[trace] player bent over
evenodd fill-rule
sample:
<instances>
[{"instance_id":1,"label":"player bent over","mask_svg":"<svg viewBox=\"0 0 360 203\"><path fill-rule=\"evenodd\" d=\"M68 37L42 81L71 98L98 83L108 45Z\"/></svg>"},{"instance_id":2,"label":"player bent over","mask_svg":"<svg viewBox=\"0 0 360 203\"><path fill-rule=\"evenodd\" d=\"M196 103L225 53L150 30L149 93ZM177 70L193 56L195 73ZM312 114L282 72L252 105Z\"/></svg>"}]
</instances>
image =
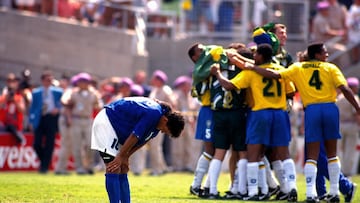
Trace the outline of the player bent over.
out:
<instances>
[{"instance_id":1,"label":"player bent over","mask_svg":"<svg viewBox=\"0 0 360 203\"><path fill-rule=\"evenodd\" d=\"M179 137L184 127L184 117L179 113L172 110L169 104L164 102L143 97L128 97L116 101L107 105L97 114L92 127L91 148L99 152L106 166L105 183L110 203L120 202L125 203L130 203L130 190L127 175L129 168L129 158L136 150L140 148L151 139L155 138L160 131L169 136L174 138Z\"/></svg>"}]
</instances>

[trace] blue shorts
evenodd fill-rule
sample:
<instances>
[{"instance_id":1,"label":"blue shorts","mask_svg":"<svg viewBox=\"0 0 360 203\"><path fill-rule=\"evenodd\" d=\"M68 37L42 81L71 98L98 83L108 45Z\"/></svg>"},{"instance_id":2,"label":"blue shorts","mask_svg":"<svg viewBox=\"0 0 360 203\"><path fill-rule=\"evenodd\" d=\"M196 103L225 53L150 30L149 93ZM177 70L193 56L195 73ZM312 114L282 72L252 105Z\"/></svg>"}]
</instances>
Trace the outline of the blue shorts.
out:
<instances>
[{"instance_id":1,"label":"blue shorts","mask_svg":"<svg viewBox=\"0 0 360 203\"><path fill-rule=\"evenodd\" d=\"M261 144L272 147L281 146L288 146L291 139L290 127L290 123L288 114L285 110L271 109L267 109L263 110L255 111L250 111L248 116L246 136L246 144Z\"/></svg>"},{"instance_id":2,"label":"blue shorts","mask_svg":"<svg viewBox=\"0 0 360 203\"><path fill-rule=\"evenodd\" d=\"M339 129L339 112L338 108L335 103L324 103L320 104L312 104L307 106L305 110L305 143L314 142L320 142L321 140L336 139L340 139L341 137Z\"/></svg>"},{"instance_id":3,"label":"blue shorts","mask_svg":"<svg viewBox=\"0 0 360 203\"><path fill-rule=\"evenodd\" d=\"M212 134L213 128L213 112L210 107L211 106L202 106L200 109L198 116L198 118L196 128L195 139L200 140L202 140L206 142L213 142L213 138Z\"/></svg>"}]
</instances>

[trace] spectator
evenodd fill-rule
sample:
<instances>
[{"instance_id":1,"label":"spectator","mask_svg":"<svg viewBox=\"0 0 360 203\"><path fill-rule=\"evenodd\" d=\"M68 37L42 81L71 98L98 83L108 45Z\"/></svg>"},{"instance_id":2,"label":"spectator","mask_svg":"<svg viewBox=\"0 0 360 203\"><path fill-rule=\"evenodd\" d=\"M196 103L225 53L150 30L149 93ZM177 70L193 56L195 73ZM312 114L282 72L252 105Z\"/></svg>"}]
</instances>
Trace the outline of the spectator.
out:
<instances>
[{"instance_id":1,"label":"spectator","mask_svg":"<svg viewBox=\"0 0 360 203\"><path fill-rule=\"evenodd\" d=\"M58 130L58 119L61 106L60 98L61 98L63 91L59 88L52 86L53 75L51 71L47 70L42 73L41 77L41 81L42 85L32 91L32 97L33 99L30 108L30 121L34 135L34 141L33 146L36 153L40 161L39 173L47 173L50 165L54 148L55 140L55 136Z\"/></svg>"},{"instance_id":2,"label":"spectator","mask_svg":"<svg viewBox=\"0 0 360 203\"><path fill-rule=\"evenodd\" d=\"M342 172L343 172L345 176L352 176L357 174L357 170L359 161L359 153L356 149L357 144L359 140L359 125L356 121L356 112L352 105L347 101L343 94L339 94L337 100L337 104L339 108L340 116L340 130L342 138L339 142L340 146L339 147L340 154L342 154L341 159ZM347 83L353 92L355 99L359 102L358 92L359 90L359 80L355 77L347 78Z\"/></svg>"},{"instance_id":3,"label":"spectator","mask_svg":"<svg viewBox=\"0 0 360 203\"><path fill-rule=\"evenodd\" d=\"M346 10L338 5L336 2L332 4L325 0L326 1L321 1L317 3L317 9L318 13L315 16L312 26L312 40L318 42L323 42L327 44L328 50L330 55L334 53L345 49L345 41L347 34L347 30L345 24ZM333 62L342 68L348 64L347 54L344 54ZM333 37L340 37L342 40L338 41ZM332 18L330 16L338 16L340 17Z\"/></svg>"},{"instance_id":4,"label":"spectator","mask_svg":"<svg viewBox=\"0 0 360 203\"><path fill-rule=\"evenodd\" d=\"M29 110L32 99L32 92L33 86L31 80L31 72L29 69L25 69L25 70L21 72L22 79L21 77L19 85L19 89L18 91L20 92L24 99L25 105L25 109L23 123L23 128L25 131L29 131L30 126L29 121Z\"/></svg>"},{"instance_id":5,"label":"spectator","mask_svg":"<svg viewBox=\"0 0 360 203\"><path fill-rule=\"evenodd\" d=\"M185 120L185 127L183 131L182 136L175 140L172 140L172 144L177 147L172 147L171 150L172 157L175 157L172 160L172 166L175 171L182 171L193 172L198 158L201 153L201 145L202 143L197 140L194 140L193 136L195 131L196 119L197 112L199 105L196 100L192 97L190 93L191 87L192 82L190 77L186 76L180 76L173 82L175 100L178 100L177 104L176 109L180 110L184 116Z\"/></svg>"},{"instance_id":6,"label":"spectator","mask_svg":"<svg viewBox=\"0 0 360 203\"><path fill-rule=\"evenodd\" d=\"M41 0L41 11L40 9L41 14L48 15L53 15L54 13L53 6L54 8L54 0Z\"/></svg>"},{"instance_id":7,"label":"spectator","mask_svg":"<svg viewBox=\"0 0 360 203\"><path fill-rule=\"evenodd\" d=\"M144 90L144 95L142 96L148 97L151 91L151 87L150 86L146 84L147 77L147 73L143 70L140 70L136 72L133 79L134 83L137 84L141 85Z\"/></svg>"},{"instance_id":8,"label":"spectator","mask_svg":"<svg viewBox=\"0 0 360 203\"><path fill-rule=\"evenodd\" d=\"M36 0L15 0L15 3L17 7L19 10L28 11L34 11L35 1Z\"/></svg>"},{"instance_id":9,"label":"spectator","mask_svg":"<svg viewBox=\"0 0 360 203\"><path fill-rule=\"evenodd\" d=\"M187 23L187 30L192 31L194 30L199 31L203 34L205 34L208 32L213 32L215 29L215 27L217 16L213 16L214 13L212 12L211 7L211 1L196 0L192 0L191 5L191 11L190 9L186 11Z\"/></svg>"},{"instance_id":10,"label":"spectator","mask_svg":"<svg viewBox=\"0 0 360 203\"><path fill-rule=\"evenodd\" d=\"M72 142L71 138L72 125L69 123L70 119L68 114L66 114L65 108L62 108L60 113L58 127L59 125L59 131L61 138L60 150L59 153L58 160L55 167L55 174L60 175L65 175L69 174L68 169L67 171L68 166L68 162L72 151ZM70 79L66 76L64 74L60 80L60 85L59 85L62 89L64 93L61 98L62 102L67 100L70 96L72 89L70 82ZM75 76L73 76L72 81L76 80Z\"/></svg>"},{"instance_id":11,"label":"spectator","mask_svg":"<svg viewBox=\"0 0 360 203\"><path fill-rule=\"evenodd\" d=\"M68 99L61 102L65 105L68 121L68 125L71 125L71 137L73 148L73 153L75 164L75 169L78 174L93 174L94 160L94 152L90 149L91 137L91 127L93 119L93 111L102 108L102 103L100 100L100 96L96 90L90 85L92 80L91 76L87 73L81 73L77 74L76 87L72 89L72 90Z\"/></svg>"},{"instance_id":12,"label":"spectator","mask_svg":"<svg viewBox=\"0 0 360 203\"><path fill-rule=\"evenodd\" d=\"M347 24L349 30L348 31L348 37L349 41L348 44L351 45L355 45L355 46L351 51L351 59L353 64L359 62L360 60L360 0L355 0L353 4L352 4L348 13Z\"/></svg>"},{"instance_id":13,"label":"spectator","mask_svg":"<svg viewBox=\"0 0 360 203\"><path fill-rule=\"evenodd\" d=\"M133 84L133 83L132 79L128 78L129 77L125 77L120 79L122 80L118 83L115 83L115 94L111 101L112 102L118 100L122 98L131 96L131 87Z\"/></svg>"},{"instance_id":14,"label":"spectator","mask_svg":"<svg viewBox=\"0 0 360 203\"><path fill-rule=\"evenodd\" d=\"M18 80L14 73L9 73L6 80L7 84L6 89L0 97L0 127L9 132L15 137L17 142L22 145L25 145L26 140L22 132L23 128L23 118L25 111L25 104L24 100L22 96L18 91Z\"/></svg>"},{"instance_id":15,"label":"spectator","mask_svg":"<svg viewBox=\"0 0 360 203\"><path fill-rule=\"evenodd\" d=\"M168 168L164 155L163 150L164 134L160 133L156 139L152 139L149 143L150 162L151 174L154 175L160 175L167 172ZM177 103L174 101L172 89L166 85L168 78L164 72L160 70L154 71L151 79L150 84L152 86L152 90L149 96L151 98L156 99L170 103L173 107Z\"/></svg>"}]
</instances>

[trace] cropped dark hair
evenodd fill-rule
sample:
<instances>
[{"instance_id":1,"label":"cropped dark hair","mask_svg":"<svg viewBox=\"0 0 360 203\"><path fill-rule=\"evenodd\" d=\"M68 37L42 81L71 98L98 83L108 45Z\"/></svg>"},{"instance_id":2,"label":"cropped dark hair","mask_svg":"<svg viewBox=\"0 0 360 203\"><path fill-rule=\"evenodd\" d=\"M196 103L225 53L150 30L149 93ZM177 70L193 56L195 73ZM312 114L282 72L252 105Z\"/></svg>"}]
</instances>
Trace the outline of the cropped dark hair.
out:
<instances>
[{"instance_id":1,"label":"cropped dark hair","mask_svg":"<svg viewBox=\"0 0 360 203\"><path fill-rule=\"evenodd\" d=\"M256 53L260 54L261 55L262 55L264 61L262 62L268 63L266 62L271 62L272 58L273 52L271 45L267 44L263 43L265 44L259 44L257 47Z\"/></svg>"},{"instance_id":2,"label":"cropped dark hair","mask_svg":"<svg viewBox=\"0 0 360 203\"><path fill-rule=\"evenodd\" d=\"M182 131L183 130L185 125L185 121L183 116L180 112L174 111L170 113L166 116L168 119L167 126L171 134L170 137L176 138L180 136Z\"/></svg>"},{"instance_id":3,"label":"cropped dark hair","mask_svg":"<svg viewBox=\"0 0 360 203\"><path fill-rule=\"evenodd\" d=\"M196 43L192 45L188 50L188 55L190 59L194 62L196 61L193 61L192 57L195 55L195 50L196 48L199 44L200 43Z\"/></svg>"},{"instance_id":4,"label":"cropped dark hair","mask_svg":"<svg viewBox=\"0 0 360 203\"><path fill-rule=\"evenodd\" d=\"M314 44L310 44L307 49L308 56L309 60L315 59L315 55L320 53L322 52L324 48L324 44L322 43L312 43Z\"/></svg>"}]
</instances>

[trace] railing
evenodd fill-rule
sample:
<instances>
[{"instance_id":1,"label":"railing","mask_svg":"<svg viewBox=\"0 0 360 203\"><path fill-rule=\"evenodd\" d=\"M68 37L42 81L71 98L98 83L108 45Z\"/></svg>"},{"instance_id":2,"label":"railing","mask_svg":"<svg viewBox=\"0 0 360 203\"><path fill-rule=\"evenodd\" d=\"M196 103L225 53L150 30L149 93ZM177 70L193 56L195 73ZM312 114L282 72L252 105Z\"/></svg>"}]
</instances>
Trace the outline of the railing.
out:
<instances>
[{"instance_id":1,"label":"railing","mask_svg":"<svg viewBox=\"0 0 360 203\"><path fill-rule=\"evenodd\" d=\"M252 30L256 27L268 22L278 22L287 25L288 37L289 40L297 40L306 41L308 40L309 26L309 19L310 9L308 0L290 0L292 1L284 0L222 0L220 4L219 12L225 15L229 12L233 12L233 14L229 20L232 21L231 26L227 30L215 29L214 31L206 30L202 30L204 25L199 25L190 29L186 29L191 26L187 26L187 13L192 11L180 10L179 32L183 37L204 36L217 38L217 37L237 39L244 41L248 40L251 36ZM222 10L226 9L222 5L231 3L230 4L227 9L230 9L228 12ZM187 0L182 0L181 4L182 4ZM223 20L221 15L219 21ZM210 0L201 0L205 2Z\"/></svg>"}]
</instances>

